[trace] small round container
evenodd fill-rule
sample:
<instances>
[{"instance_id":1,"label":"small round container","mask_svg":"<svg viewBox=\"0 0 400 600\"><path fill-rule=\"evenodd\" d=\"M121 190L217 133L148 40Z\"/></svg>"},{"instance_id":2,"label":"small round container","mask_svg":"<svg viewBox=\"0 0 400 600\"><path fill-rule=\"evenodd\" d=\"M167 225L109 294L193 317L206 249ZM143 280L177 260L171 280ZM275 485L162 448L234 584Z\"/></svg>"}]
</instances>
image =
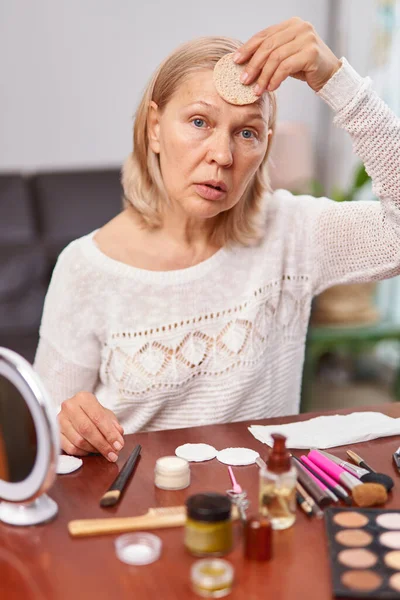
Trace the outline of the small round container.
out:
<instances>
[{"instance_id":1,"label":"small round container","mask_svg":"<svg viewBox=\"0 0 400 600\"><path fill-rule=\"evenodd\" d=\"M182 458L175 456L166 456L160 458L156 461L155 472L155 478L154 482L156 487L165 490L180 490L190 486L190 471L189 462Z\"/></svg>"},{"instance_id":2,"label":"small round container","mask_svg":"<svg viewBox=\"0 0 400 600\"><path fill-rule=\"evenodd\" d=\"M187 518L185 526L185 531L184 542L187 549L192 555L201 557L206 556L222 556L226 554L231 550L233 542L233 536L231 516L231 501L227 496L216 493L206 493L202 494L197 494L189 497L186 503L187 511Z\"/></svg>"},{"instance_id":3,"label":"small round container","mask_svg":"<svg viewBox=\"0 0 400 600\"><path fill-rule=\"evenodd\" d=\"M231 591L234 578L234 570L231 564L224 560L215 558L216 559L205 559L197 561L192 565L191 572L191 581L193 590L199 595L206 598L221 598L228 595Z\"/></svg>"},{"instance_id":4,"label":"small round container","mask_svg":"<svg viewBox=\"0 0 400 600\"><path fill-rule=\"evenodd\" d=\"M135 532L137 533L130 533L119 536L115 541L115 547L117 556L121 561L131 565L146 565L154 562L160 557L162 545L161 538L149 533Z\"/></svg>"}]
</instances>

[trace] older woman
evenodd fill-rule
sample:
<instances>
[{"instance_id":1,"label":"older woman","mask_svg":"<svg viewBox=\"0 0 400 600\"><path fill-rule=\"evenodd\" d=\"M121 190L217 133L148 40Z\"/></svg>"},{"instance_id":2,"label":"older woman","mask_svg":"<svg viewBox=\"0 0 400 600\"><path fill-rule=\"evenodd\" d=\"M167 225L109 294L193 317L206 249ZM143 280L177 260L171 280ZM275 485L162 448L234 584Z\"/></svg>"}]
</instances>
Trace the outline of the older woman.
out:
<instances>
[{"instance_id":1,"label":"older woman","mask_svg":"<svg viewBox=\"0 0 400 600\"><path fill-rule=\"evenodd\" d=\"M204 38L186 43L161 64L148 86L138 110L134 128L134 149L123 170L125 210L101 229L73 242L60 255L47 296L35 366L60 410L59 420L63 450L78 455L98 451L114 462L123 444L123 429L129 433L289 414L298 412L305 339L312 297L333 284L382 279L400 273L400 122L346 61L337 59L308 24L296 18L258 33L243 46L228 38ZM284 191L270 191L265 169L275 124L275 101L273 92L289 75L303 80L336 111L335 122L351 134L355 151L365 163L381 202L339 204L325 198L295 197ZM229 104L216 93L212 70L221 56L241 49L236 61L246 63L244 83L258 82L259 101L242 107Z\"/></svg>"}]
</instances>

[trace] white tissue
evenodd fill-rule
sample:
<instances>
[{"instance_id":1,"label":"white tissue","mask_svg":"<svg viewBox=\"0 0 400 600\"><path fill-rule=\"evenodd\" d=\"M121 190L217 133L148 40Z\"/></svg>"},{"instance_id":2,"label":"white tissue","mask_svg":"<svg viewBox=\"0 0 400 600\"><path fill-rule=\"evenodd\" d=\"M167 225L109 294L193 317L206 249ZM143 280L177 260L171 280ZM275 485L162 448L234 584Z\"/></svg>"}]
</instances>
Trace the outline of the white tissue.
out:
<instances>
[{"instance_id":1,"label":"white tissue","mask_svg":"<svg viewBox=\"0 0 400 600\"><path fill-rule=\"evenodd\" d=\"M308 420L281 425L264 426L256 425L250 425L249 430L256 439L270 446L274 445L270 434L279 433L287 437L286 446L290 448L303 449L314 448L324 449L344 445L372 440L377 438L391 436L400 434L400 418L393 418L378 412L357 412L347 415L337 415L316 417Z\"/></svg>"}]
</instances>

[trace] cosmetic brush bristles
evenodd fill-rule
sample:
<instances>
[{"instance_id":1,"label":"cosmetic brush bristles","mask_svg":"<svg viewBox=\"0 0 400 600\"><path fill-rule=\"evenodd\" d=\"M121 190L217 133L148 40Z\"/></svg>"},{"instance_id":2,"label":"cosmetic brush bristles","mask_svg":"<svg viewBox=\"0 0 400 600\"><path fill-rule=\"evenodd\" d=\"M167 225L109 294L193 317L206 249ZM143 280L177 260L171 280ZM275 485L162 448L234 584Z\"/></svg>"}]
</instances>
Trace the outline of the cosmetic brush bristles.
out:
<instances>
[{"instance_id":1,"label":"cosmetic brush bristles","mask_svg":"<svg viewBox=\"0 0 400 600\"><path fill-rule=\"evenodd\" d=\"M296 489L306 501L311 508L313 513L314 514L319 518L323 518L324 513L323 512L319 507L318 505L299 482L297 482L296 487Z\"/></svg>"},{"instance_id":2,"label":"cosmetic brush bristles","mask_svg":"<svg viewBox=\"0 0 400 600\"><path fill-rule=\"evenodd\" d=\"M121 494L121 490L110 490L112 491L107 491L103 496L100 501L100 506L105 507L114 506L119 500Z\"/></svg>"},{"instance_id":3,"label":"cosmetic brush bristles","mask_svg":"<svg viewBox=\"0 0 400 600\"><path fill-rule=\"evenodd\" d=\"M312 508L298 490L296 490L296 499L298 504L303 511L308 516L312 518L313 514Z\"/></svg>"},{"instance_id":4,"label":"cosmetic brush bristles","mask_svg":"<svg viewBox=\"0 0 400 600\"><path fill-rule=\"evenodd\" d=\"M356 486L352 489L352 496L354 501L357 506L362 507L371 507L371 506L384 504L388 499L387 492L384 486L380 484L376 483L361 483L360 485Z\"/></svg>"}]
</instances>

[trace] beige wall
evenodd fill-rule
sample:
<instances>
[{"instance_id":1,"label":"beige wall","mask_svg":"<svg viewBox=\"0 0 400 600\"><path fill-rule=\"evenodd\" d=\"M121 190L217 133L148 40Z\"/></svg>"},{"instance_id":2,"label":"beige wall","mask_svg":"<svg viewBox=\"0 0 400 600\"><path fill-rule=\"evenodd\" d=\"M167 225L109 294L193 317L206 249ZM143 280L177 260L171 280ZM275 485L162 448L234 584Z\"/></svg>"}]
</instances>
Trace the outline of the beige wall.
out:
<instances>
[{"instance_id":1,"label":"beige wall","mask_svg":"<svg viewBox=\"0 0 400 600\"><path fill-rule=\"evenodd\" d=\"M279 2L264 0L203 0L198 4L190 0L67 0L0 0L0 171L99 166L118 166L130 149L132 115L146 81L158 63L181 42L200 35L221 34L246 39L261 29L295 15L312 21L323 37L327 31L327 0L283 0ZM318 127L319 101L305 84L293 80L284 85L279 96L279 118L286 120L299 120L308 124L314 140Z\"/></svg>"}]
</instances>

